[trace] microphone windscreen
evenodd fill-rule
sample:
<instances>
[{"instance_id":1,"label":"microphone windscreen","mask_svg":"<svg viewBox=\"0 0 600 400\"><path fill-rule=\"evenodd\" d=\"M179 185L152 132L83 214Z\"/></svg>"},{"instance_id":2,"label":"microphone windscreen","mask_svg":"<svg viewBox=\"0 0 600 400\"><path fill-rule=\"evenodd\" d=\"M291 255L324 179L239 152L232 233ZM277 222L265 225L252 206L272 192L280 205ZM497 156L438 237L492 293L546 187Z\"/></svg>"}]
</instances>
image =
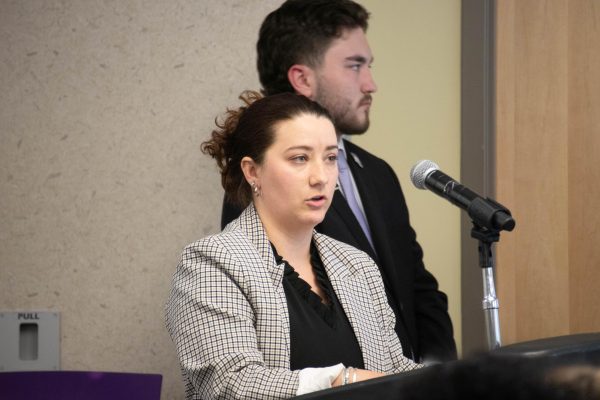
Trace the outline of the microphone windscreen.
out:
<instances>
[{"instance_id":1,"label":"microphone windscreen","mask_svg":"<svg viewBox=\"0 0 600 400\"><path fill-rule=\"evenodd\" d=\"M426 189L425 180L430 173L439 170L439 166L435 163L429 160L421 160L414 165L411 169L410 173L410 177L413 184L419 189Z\"/></svg>"}]
</instances>

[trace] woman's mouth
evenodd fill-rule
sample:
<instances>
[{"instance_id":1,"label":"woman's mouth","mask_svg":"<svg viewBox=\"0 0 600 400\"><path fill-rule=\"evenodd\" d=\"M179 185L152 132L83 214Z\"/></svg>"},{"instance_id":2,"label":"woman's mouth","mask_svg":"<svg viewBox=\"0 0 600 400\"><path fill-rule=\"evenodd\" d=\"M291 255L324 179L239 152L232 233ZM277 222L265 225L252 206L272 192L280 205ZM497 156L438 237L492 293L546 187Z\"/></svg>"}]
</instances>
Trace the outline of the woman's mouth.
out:
<instances>
[{"instance_id":1,"label":"woman's mouth","mask_svg":"<svg viewBox=\"0 0 600 400\"><path fill-rule=\"evenodd\" d=\"M320 207L324 205L326 203L327 197L323 195L318 195L312 197L307 200L307 204L312 207Z\"/></svg>"}]
</instances>

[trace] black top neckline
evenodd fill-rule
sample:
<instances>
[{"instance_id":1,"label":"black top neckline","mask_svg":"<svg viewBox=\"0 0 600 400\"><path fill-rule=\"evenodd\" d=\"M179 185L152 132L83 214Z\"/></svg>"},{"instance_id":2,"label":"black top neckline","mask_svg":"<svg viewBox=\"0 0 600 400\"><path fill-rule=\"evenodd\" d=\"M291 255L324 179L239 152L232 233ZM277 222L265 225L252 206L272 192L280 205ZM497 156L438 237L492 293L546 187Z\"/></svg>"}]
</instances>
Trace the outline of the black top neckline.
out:
<instances>
[{"instance_id":1,"label":"black top neckline","mask_svg":"<svg viewBox=\"0 0 600 400\"><path fill-rule=\"evenodd\" d=\"M312 241L310 251L310 262L316 277L316 281L327 297L327 303L323 303L321 297L311 289L310 285L302 279L290 264L277 253L275 247L271 244L278 265L284 264L284 272L282 281L287 303L290 331L290 369L295 370L310 367L326 367L340 363L358 368L364 368L362 353L354 331L334 290L321 259L316 245Z\"/></svg>"},{"instance_id":2,"label":"black top neckline","mask_svg":"<svg viewBox=\"0 0 600 400\"><path fill-rule=\"evenodd\" d=\"M271 244L277 264L284 264L284 277L310 306L332 327L335 317L335 310L331 300L334 293L320 258L318 251L314 242L311 242L310 253L310 262L316 276L317 282L325 294L326 298L322 299L316 292L312 290L311 285L299 276L298 272L281 256L277 252L276 248Z\"/></svg>"}]
</instances>

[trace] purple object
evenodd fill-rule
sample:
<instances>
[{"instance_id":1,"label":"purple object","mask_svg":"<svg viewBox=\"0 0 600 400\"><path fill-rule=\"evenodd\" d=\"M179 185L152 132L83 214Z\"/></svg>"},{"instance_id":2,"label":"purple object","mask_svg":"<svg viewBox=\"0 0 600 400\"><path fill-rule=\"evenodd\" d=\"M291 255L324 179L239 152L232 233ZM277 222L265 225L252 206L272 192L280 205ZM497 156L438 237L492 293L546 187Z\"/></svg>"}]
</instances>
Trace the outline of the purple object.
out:
<instances>
[{"instance_id":1,"label":"purple object","mask_svg":"<svg viewBox=\"0 0 600 400\"><path fill-rule=\"evenodd\" d=\"M0 399L21 400L118 400L160 400L162 376L158 374L76 371L22 371L18 372L0 372Z\"/></svg>"}]
</instances>

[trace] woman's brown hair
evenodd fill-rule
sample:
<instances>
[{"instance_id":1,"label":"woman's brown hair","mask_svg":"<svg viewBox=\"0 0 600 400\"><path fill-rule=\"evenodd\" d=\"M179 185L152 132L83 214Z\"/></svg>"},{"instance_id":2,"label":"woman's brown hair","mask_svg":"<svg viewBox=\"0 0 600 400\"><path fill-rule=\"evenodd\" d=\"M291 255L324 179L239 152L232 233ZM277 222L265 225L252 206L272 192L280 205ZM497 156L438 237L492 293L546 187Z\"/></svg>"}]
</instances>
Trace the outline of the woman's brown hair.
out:
<instances>
[{"instance_id":1,"label":"woman's brown hair","mask_svg":"<svg viewBox=\"0 0 600 400\"><path fill-rule=\"evenodd\" d=\"M251 157L258 165L262 164L265 153L275 140L275 126L279 123L305 114L331 119L328 112L320 105L303 96L290 93L283 93L265 97L254 91L244 91L239 97L245 104L237 109L227 109L222 122L216 119L217 129L213 130L210 139L202 143L201 148L202 152L214 158L220 171L222 184L225 191L226 200L240 207L245 207L252 201L252 192L245 179L241 166L242 157Z\"/></svg>"}]
</instances>

